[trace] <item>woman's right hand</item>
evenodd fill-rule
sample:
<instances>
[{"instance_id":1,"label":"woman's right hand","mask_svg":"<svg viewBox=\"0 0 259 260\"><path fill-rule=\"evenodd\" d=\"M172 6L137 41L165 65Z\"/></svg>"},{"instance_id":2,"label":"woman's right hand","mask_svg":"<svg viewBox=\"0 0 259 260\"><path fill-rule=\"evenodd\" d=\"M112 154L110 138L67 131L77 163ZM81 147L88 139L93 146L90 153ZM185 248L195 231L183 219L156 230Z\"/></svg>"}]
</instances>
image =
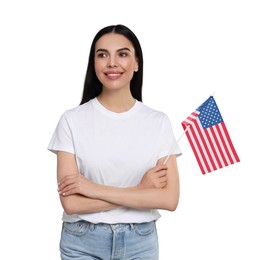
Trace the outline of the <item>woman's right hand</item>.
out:
<instances>
[{"instance_id":1,"label":"woman's right hand","mask_svg":"<svg viewBox=\"0 0 259 260\"><path fill-rule=\"evenodd\" d=\"M138 187L143 188L163 188L166 186L167 182L167 166L165 165L157 165L146 172L141 181Z\"/></svg>"}]
</instances>

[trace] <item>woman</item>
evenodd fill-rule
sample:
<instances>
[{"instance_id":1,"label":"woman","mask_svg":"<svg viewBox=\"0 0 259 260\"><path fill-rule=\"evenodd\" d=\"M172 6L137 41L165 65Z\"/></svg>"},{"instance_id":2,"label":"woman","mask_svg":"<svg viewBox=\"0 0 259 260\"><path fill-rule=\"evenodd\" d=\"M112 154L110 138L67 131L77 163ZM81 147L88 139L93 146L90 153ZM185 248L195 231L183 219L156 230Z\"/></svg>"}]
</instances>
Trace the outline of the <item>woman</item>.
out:
<instances>
[{"instance_id":1,"label":"woman","mask_svg":"<svg viewBox=\"0 0 259 260\"><path fill-rule=\"evenodd\" d=\"M156 230L156 222L160 216L157 209L174 211L177 207L179 196L179 182L176 156L180 154L168 117L163 113L143 105L141 92L142 88L143 66L142 50L137 38L130 29L122 25L106 27L99 31L93 41L90 52L82 100L80 105L65 112L59 122L48 147L52 151L57 154L57 167L58 189L62 205L64 209L62 234L60 244L61 258L65 260L72 259L144 259L153 260L158 259L158 240ZM164 165L167 155L171 156Z\"/></svg>"}]
</instances>

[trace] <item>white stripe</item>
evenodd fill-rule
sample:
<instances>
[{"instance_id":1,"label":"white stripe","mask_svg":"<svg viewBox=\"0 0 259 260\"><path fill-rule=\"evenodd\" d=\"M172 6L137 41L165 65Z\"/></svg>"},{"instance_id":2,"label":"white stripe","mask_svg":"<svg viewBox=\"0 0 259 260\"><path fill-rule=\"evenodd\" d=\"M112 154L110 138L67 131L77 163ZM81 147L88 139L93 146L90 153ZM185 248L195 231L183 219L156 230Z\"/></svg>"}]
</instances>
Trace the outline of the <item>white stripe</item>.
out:
<instances>
[{"instance_id":1,"label":"white stripe","mask_svg":"<svg viewBox=\"0 0 259 260\"><path fill-rule=\"evenodd\" d=\"M196 151L199 158L199 160L202 166L205 173L209 172L208 171L208 170L201 155L200 150L198 148L195 140L192 133L193 129L189 130L191 131L188 131L189 134L191 139Z\"/></svg>"},{"instance_id":2,"label":"white stripe","mask_svg":"<svg viewBox=\"0 0 259 260\"><path fill-rule=\"evenodd\" d=\"M237 162L231 148L227 138L225 134L225 132L222 126L222 124L219 124L219 126L221 130L223 137L223 138L225 142L227 147L232 159L235 163Z\"/></svg>"},{"instance_id":3,"label":"white stripe","mask_svg":"<svg viewBox=\"0 0 259 260\"><path fill-rule=\"evenodd\" d=\"M205 173L209 172L205 164L202 156L196 142L194 137L193 136L193 132L192 134L193 129L191 127L190 130L188 132L192 141L194 147L196 152L197 152L197 154L199 158L199 160L202 166ZM193 122L188 119L185 120L185 121L188 125L192 125L194 129L194 127Z\"/></svg>"},{"instance_id":4,"label":"white stripe","mask_svg":"<svg viewBox=\"0 0 259 260\"><path fill-rule=\"evenodd\" d=\"M198 111L193 112L190 116L189 114L188 118L184 121L189 121L192 125L196 119L197 119L200 112ZM189 120L189 118L193 119L194 120ZM194 112L195 114L196 115L193 114Z\"/></svg>"},{"instance_id":5,"label":"white stripe","mask_svg":"<svg viewBox=\"0 0 259 260\"><path fill-rule=\"evenodd\" d=\"M196 134L196 136L203 152L210 169L210 171L213 171L214 170L209 157L203 144L197 129L195 125L193 126L195 127L193 127ZM197 121L198 123L198 127L201 128L200 131L203 131L202 127L199 120Z\"/></svg>"},{"instance_id":6,"label":"white stripe","mask_svg":"<svg viewBox=\"0 0 259 260\"><path fill-rule=\"evenodd\" d=\"M201 132L207 146L211 156L211 159L209 158L208 159L209 162L212 160L214 163L216 167L216 169L218 169L221 167L219 166L213 151L207 137L201 124L200 120L197 120L198 123L201 130ZM212 165L211 163L212 170L214 170ZM210 128L206 129L209 130L209 129Z\"/></svg>"},{"instance_id":7,"label":"white stripe","mask_svg":"<svg viewBox=\"0 0 259 260\"><path fill-rule=\"evenodd\" d=\"M213 128L218 141L224 155L227 162L227 165L230 165L231 163L228 157L225 149L223 145L217 130L215 126L212 126L212 128Z\"/></svg>"},{"instance_id":8,"label":"white stripe","mask_svg":"<svg viewBox=\"0 0 259 260\"><path fill-rule=\"evenodd\" d=\"M212 133L210 129L208 129L208 133L212 141L214 147L221 163L223 168L225 166L226 166L222 157L218 148L218 144L217 146L214 136L213 137Z\"/></svg>"},{"instance_id":9,"label":"white stripe","mask_svg":"<svg viewBox=\"0 0 259 260\"><path fill-rule=\"evenodd\" d=\"M196 149L198 152L199 150L199 157L202 162L203 165L204 163L204 169L207 169L207 172L209 171L213 171L214 170L212 166L211 162L205 149L202 143L202 141L199 134L197 129L195 125L193 123L191 131L193 131L195 133L197 141L200 144L201 148L201 149L204 154L204 155L209 167L209 170L205 165L204 159L203 159L196 142L193 136L193 143L195 143ZM202 125L198 124L198 127L201 128L201 126ZM199 119L197 122L199 123ZM187 120L190 122L192 121ZM201 130L203 131L202 128Z\"/></svg>"}]
</instances>

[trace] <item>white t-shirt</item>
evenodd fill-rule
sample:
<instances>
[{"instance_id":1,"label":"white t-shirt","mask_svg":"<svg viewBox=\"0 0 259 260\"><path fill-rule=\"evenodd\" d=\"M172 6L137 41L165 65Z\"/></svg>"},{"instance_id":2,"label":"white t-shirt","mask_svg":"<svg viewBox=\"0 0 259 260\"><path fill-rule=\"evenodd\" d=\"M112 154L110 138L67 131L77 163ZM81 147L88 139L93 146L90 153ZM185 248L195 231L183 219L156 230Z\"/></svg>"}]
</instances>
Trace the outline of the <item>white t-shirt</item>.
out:
<instances>
[{"instance_id":1,"label":"white t-shirt","mask_svg":"<svg viewBox=\"0 0 259 260\"><path fill-rule=\"evenodd\" d=\"M79 172L87 178L96 183L109 186L120 187L130 187L139 184L143 176L148 170L156 165L157 160L169 154L174 154L178 155L181 153L174 136L170 122L167 116L163 113L150 108L145 105L141 102L137 101L131 109L122 113L116 113L109 110L100 104L96 97L88 102L73 109L66 111L61 117L55 131L49 144L48 149L53 152L62 151L70 152L76 156ZM64 212L63 217L63 221L73 222L82 219L94 223L137 223L146 222L159 219L160 215L157 210L144 210L123 207L105 212L68 215Z\"/></svg>"}]
</instances>

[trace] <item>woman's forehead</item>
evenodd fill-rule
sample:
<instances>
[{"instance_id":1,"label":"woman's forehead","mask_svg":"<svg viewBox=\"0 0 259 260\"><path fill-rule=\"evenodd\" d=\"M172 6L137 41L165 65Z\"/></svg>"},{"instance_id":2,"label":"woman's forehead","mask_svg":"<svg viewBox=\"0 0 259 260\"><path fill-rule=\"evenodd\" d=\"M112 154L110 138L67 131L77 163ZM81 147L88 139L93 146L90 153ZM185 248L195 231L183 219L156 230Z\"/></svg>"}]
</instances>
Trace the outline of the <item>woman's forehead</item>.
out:
<instances>
[{"instance_id":1,"label":"woman's forehead","mask_svg":"<svg viewBox=\"0 0 259 260\"><path fill-rule=\"evenodd\" d=\"M134 50L134 48L131 42L124 36L120 34L114 33L108 33L99 38L95 46L95 50L99 49L116 50L124 48L127 48L131 50Z\"/></svg>"}]
</instances>

